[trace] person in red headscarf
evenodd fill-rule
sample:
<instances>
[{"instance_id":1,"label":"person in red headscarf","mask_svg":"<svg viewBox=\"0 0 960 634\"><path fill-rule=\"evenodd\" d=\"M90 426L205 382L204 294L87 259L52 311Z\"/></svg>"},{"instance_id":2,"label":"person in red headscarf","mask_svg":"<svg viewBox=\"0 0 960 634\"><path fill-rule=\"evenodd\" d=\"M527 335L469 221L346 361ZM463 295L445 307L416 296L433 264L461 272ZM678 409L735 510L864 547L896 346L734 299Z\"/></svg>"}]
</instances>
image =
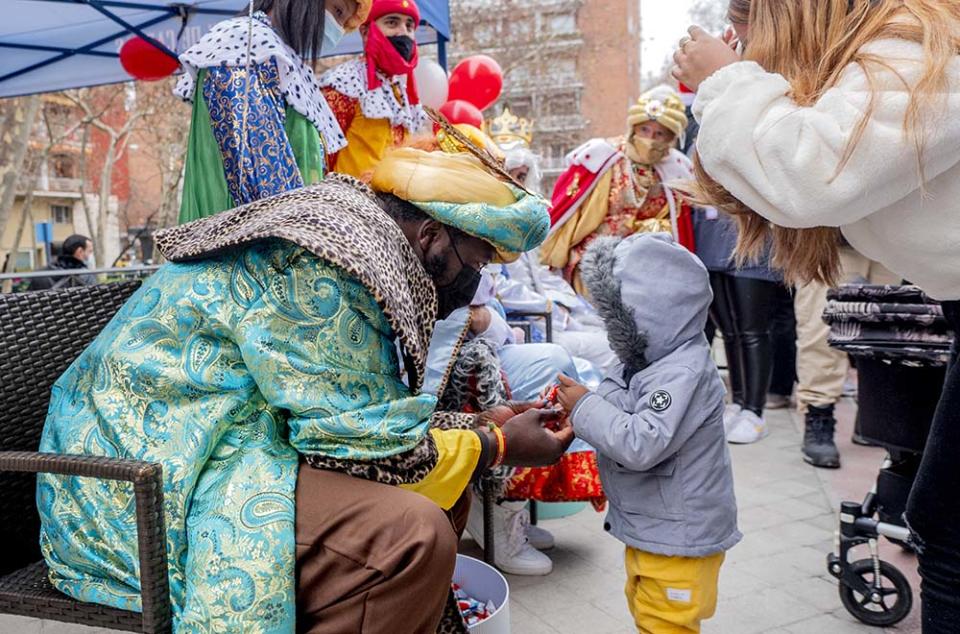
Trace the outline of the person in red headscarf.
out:
<instances>
[{"instance_id":1,"label":"person in red headscarf","mask_svg":"<svg viewBox=\"0 0 960 634\"><path fill-rule=\"evenodd\" d=\"M419 104L413 72L418 62L418 52L415 33L420 21L419 9L413 0L374 0L367 20L360 30L364 43L365 57L338 65L321 76L320 85L347 139L347 147L328 157L329 170L360 177L373 169L389 148L401 145L408 136L420 130L426 122L426 115Z\"/></svg>"}]
</instances>

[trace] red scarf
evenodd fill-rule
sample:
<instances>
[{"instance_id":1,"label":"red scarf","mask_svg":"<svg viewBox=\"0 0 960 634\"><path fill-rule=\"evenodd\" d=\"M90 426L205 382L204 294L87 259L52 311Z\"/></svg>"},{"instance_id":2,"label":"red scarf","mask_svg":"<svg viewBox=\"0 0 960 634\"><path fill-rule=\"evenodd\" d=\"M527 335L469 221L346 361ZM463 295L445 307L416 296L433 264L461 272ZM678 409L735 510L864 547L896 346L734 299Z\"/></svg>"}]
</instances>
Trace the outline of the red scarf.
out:
<instances>
[{"instance_id":1,"label":"red scarf","mask_svg":"<svg viewBox=\"0 0 960 634\"><path fill-rule=\"evenodd\" d=\"M418 48L415 43L413 56L410 61L405 60L397 51L375 22L370 22L365 49L365 54L367 62L367 71L368 89L373 90L380 87L382 83L378 75L378 70L389 76L407 75L407 96L411 105L417 105L419 101L414 74L418 61Z\"/></svg>"}]
</instances>

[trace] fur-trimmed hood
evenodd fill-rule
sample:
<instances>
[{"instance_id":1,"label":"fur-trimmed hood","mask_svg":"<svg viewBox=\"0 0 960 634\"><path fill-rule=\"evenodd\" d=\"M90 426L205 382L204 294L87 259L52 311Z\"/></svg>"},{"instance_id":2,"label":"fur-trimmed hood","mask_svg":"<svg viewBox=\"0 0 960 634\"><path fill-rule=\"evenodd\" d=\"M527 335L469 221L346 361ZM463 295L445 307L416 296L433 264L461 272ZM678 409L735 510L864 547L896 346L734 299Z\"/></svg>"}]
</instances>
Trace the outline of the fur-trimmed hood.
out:
<instances>
[{"instance_id":1,"label":"fur-trimmed hood","mask_svg":"<svg viewBox=\"0 0 960 634\"><path fill-rule=\"evenodd\" d=\"M699 259L665 233L640 233L624 239L609 237L599 238L590 245L581 264L581 274L591 296L591 300L605 323L610 344L623 365L624 380L628 381L636 373L669 354L694 337L702 336L712 298L708 272Z\"/></svg>"}]
</instances>

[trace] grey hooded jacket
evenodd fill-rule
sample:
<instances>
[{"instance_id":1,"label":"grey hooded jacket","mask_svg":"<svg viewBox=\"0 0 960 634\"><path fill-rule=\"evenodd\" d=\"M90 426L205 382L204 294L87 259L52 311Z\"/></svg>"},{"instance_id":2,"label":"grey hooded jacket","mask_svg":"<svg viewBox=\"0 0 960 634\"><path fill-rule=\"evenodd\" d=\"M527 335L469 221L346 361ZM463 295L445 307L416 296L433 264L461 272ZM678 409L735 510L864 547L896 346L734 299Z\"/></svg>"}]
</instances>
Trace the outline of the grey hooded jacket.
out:
<instances>
[{"instance_id":1,"label":"grey hooded jacket","mask_svg":"<svg viewBox=\"0 0 960 634\"><path fill-rule=\"evenodd\" d=\"M597 449L602 483L611 504L604 528L629 546L661 555L701 557L727 550L739 541L731 465L722 423L724 388L703 333L712 296L706 269L699 260L665 233L644 233L623 240L608 238L597 240L586 252L581 268L583 279L606 326L611 347L621 360L596 391L581 399L570 416L576 434Z\"/></svg>"}]
</instances>

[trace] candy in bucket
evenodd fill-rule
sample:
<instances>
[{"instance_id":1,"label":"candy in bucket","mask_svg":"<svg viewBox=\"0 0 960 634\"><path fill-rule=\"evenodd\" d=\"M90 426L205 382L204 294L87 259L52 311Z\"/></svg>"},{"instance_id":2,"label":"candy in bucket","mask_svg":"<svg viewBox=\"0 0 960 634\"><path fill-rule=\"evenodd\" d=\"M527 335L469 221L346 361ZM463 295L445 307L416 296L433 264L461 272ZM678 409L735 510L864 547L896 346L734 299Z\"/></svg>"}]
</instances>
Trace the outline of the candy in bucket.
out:
<instances>
[{"instance_id":1,"label":"candy in bucket","mask_svg":"<svg viewBox=\"0 0 960 634\"><path fill-rule=\"evenodd\" d=\"M461 614L468 627L475 625L489 618L496 611L497 606L491 601L484 603L468 595L458 584L454 583L452 586Z\"/></svg>"}]
</instances>

